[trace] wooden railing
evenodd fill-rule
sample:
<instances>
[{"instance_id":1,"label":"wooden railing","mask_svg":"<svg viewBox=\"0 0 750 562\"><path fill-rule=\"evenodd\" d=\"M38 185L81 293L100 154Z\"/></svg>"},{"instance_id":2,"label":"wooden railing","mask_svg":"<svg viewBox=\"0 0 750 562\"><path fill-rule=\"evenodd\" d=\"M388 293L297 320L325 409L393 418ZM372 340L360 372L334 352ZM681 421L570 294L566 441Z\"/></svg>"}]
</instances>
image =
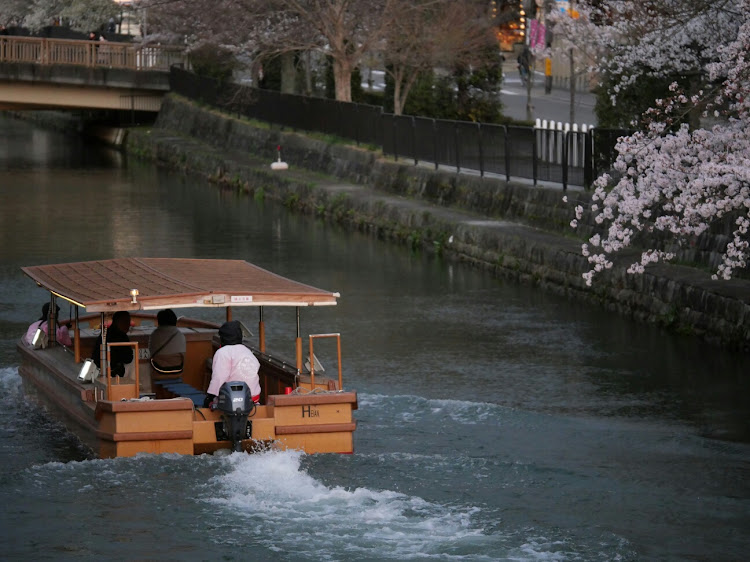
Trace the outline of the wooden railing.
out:
<instances>
[{"instance_id":1,"label":"wooden railing","mask_svg":"<svg viewBox=\"0 0 750 562\"><path fill-rule=\"evenodd\" d=\"M125 43L37 38L31 37L0 36L0 62L45 64L43 65L74 65L92 67L121 68L141 71L145 70L168 71L173 64L185 67L187 58L184 49L178 47L158 46L143 46Z\"/></svg>"}]
</instances>

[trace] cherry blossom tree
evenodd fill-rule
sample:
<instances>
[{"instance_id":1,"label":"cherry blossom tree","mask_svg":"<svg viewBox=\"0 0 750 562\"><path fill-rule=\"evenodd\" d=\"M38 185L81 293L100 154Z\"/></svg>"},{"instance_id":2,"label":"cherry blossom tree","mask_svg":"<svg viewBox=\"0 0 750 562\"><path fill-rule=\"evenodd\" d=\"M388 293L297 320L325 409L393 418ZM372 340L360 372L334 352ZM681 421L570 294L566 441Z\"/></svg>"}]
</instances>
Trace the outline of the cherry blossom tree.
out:
<instances>
[{"instance_id":1,"label":"cherry blossom tree","mask_svg":"<svg viewBox=\"0 0 750 562\"><path fill-rule=\"evenodd\" d=\"M603 234L595 234L581 249L593 268L582 276L590 286L596 273L612 267L614 254L631 246L639 232L663 232L679 244L684 244L707 232L716 221L731 219L735 227L713 279L730 279L735 270L747 268L750 218L750 0L695 1L647 0L643 2L601 2L605 9L601 33L611 41L609 57L599 67L620 77L611 95L616 100L617 86L631 83L639 73L666 76L688 73L695 78L688 92L683 91L673 82L669 98L657 100L645 116L646 128L619 140L616 147L619 154L612 174L605 174L596 180L590 210L596 223L604 228ZM628 273L642 273L647 265L672 258L675 254L666 248L647 248L628 269ZM706 125L695 127L684 121L686 114L700 111ZM586 209L579 205L572 226L576 226Z\"/></svg>"},{"instance_id":2,"label":"cherry blossom tree","mask_svg":"<svg viewBox=\"0 0 750 562\"><path fill-rule=\"evenodd\" d=\"M23 2L19 2L15 0L0 0L0 14L4 14L4 17L12 17L14 23L25 26L34 31L53 24L56 19L60 18L64 24L78 31L85 32L99 28L111 18L119 15L120 9L116 3L111 0L34 0Z\"/></svg>"},{"instance_id":3,"label":"cherry blossom tree","mask_svg":"<svg viewBox=\"0 0 750 562\"><path fill-rule=\"evenodd\" d=\"M7 26L16 25L20 25L23 19L28 12L28 8L29 4L28 0L0 0L0 24Z\"/></svg>"}]
</instances>

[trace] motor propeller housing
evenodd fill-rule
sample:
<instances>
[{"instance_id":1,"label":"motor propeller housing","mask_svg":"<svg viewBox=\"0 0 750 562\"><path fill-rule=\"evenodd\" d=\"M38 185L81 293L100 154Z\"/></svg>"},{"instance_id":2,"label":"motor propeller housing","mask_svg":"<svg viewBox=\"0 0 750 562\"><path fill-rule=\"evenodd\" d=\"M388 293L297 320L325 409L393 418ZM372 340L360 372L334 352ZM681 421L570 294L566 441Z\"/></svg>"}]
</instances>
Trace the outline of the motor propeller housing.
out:
<instances>
[{"instance_id":1,"label":"motor propeller housing","mask_svg":"<svg viewBox=\"0 0 750 562\"><path fill-rule=\"evenodd\" d=\"M232 444L232 451L242 451L242 440L248 438L248 418L253 412L256 406L253 400L249 386L245 382L231 381L223 384L219 391L217 408L221 413L225 431Z\"/></svg>"}]
</instances>

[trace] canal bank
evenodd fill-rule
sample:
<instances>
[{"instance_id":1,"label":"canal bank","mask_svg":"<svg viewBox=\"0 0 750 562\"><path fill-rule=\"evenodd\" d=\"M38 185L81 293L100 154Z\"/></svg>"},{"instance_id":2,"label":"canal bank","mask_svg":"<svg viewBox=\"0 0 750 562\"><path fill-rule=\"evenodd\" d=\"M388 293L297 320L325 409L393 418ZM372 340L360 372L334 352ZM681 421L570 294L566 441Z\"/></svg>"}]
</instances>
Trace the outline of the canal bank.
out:
<instances>
[{"instance_id":1,"label":"canal bank","mask_svg":"<svg viewBox=\"0 0 750 562\"><path fill-rule=\"evenodd\" d=\"M569 228L575 202L587 203L589 195L581 191L568 191L569 203L563 202L563 190L438 170L385 159L377 152L236 119L169 95L153 128L131 130L124 142L126 152L184 172L205 175L223 186L246 192L249 196L281 202L292 211L314 215L347 228L358 230L490 270L496 275L604 307L608 310L734 349L750 350L750 280L711 281L709 269L668 264L649 267L644 275L627 275L623 264L632 263L637 251L620 257L612 269L597 277L592 287L586 287L581 275L590 266L580 252L581 239ZM279 145L289 170L271 170ZM710 256L718 252L710 247L703 251ZM721 244L720 237L708 246Z\"/></svg>"}]
</instances>

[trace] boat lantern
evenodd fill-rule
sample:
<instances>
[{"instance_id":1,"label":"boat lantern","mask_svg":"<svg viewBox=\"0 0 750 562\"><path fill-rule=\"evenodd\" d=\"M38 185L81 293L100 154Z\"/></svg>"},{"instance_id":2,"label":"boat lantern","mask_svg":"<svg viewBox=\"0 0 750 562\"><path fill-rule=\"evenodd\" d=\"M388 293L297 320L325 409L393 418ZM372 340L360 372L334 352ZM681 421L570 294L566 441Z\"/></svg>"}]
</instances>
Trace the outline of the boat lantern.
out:
<instances>
[{"instance_id":1,"label":"boat lantern","mask_svg":"<svg viewBox=\"0 0 750 562\"><path fill-rule=\"evenodd\" d=\"M32 345L34 349L43 349L47 347L48 343L48 337L46 333L41 329L41 323L40 326L36 331L33 337L32 341Z\"/></svg>"},{"instance_id":2,"label":"boat lantern","mask_svg":"<svg viewBox=\"0 0 750 562\"><path fill-rule=\"evenodd\" d=\"M132 298L131 303L133 304L137 304L137 300L136 298L139 294L139 290L134 288L130 290L131 300Z\"/></svg>"},{"instance_id":3,"label":"boat lantern","mask_svg":"<svg viewBox=\"0 0 750 562\"><path fill-rule=\"evenodd\" d=\"M87 359L83 364L79 372L78 379L81 382L92 382L96 377L98 370L92 359Z\"/></svg>"}]
</instances>

